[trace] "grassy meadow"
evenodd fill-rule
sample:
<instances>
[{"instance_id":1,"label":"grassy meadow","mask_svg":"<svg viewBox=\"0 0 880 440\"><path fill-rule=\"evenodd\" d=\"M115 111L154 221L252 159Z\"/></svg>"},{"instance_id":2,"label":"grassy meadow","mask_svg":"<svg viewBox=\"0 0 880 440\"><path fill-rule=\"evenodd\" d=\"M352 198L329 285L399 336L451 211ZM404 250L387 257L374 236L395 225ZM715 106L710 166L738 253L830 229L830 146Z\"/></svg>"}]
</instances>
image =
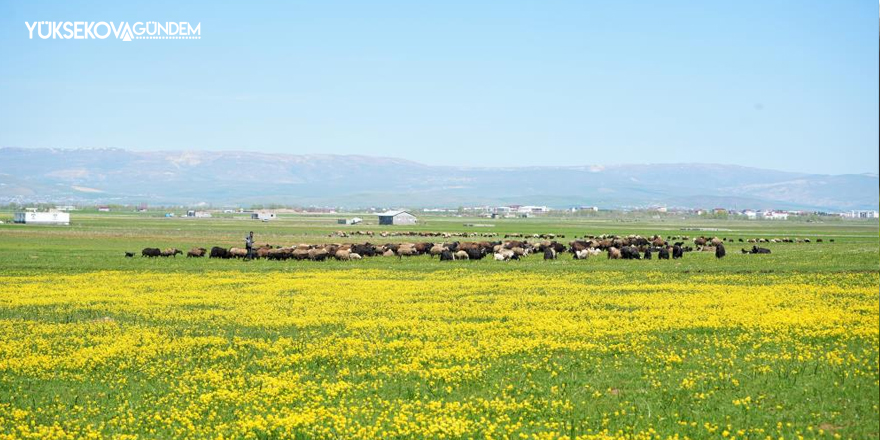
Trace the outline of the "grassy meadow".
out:
<instances>
[{"instance_id":1,"label":"grassy meadow","mask_svg":"<svg viewBox=\"0 0 880 440\"><path fill-rule=\"evenodd\" d=\"M0 438L246 438L626 439L767 439L832 438L869 439L880 437L880 371L878 367L880 272L880 239L877 221L816 223L679 219L573 218L485 219L426 216L418 227L380 227L374 223L347 227L334 222L343 216L290 215L265 223L232 216L208 219L161 218L140 214L74 214L71 227L0 224ZM771 255L741 255L745 243L728 244L726 259L695 251L672 261L574 260L567 254L546 263L538 254L519 261L439 261L426 257L378 257L346 262L124 258L122 253L147 247L240 246L248 230L254 230L257 242L282 245L329 242L442 241L417 237L327 237L335 230L407 230L566 234L563 243L583 234L710 235L732 238L810 238L812 243L767 243Z\"/></svg>"}]
</instances>

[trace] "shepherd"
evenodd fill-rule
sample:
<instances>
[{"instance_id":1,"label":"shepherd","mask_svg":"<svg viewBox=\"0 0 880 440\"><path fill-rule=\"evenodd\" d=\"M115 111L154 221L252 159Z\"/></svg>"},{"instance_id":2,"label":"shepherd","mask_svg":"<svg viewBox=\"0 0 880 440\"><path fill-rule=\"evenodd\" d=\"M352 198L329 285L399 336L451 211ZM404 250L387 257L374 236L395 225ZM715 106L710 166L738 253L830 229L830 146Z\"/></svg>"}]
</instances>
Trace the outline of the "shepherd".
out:
<instances>
[{"instance_id":1,"label":"shepherd","mask_svg":"<svg viewBox=\"0 0 880 440\"><path fill-rule=\"evenodd\" d=\"M254 234L251 230L247 236L246 235L245 241L245 245L247 252L245 259L249 260L253 259L253 254Z\"/></svg>"}]
</instances>

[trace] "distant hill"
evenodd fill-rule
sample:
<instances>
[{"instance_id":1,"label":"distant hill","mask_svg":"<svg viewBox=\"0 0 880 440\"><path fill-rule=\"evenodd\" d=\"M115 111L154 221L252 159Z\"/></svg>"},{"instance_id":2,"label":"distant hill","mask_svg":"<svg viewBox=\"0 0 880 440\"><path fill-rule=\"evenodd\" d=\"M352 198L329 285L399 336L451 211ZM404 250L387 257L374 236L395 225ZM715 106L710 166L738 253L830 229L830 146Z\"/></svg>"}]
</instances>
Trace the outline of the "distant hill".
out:
<instances>
[{"instance_id":1,"label":"distant hill","mask_svg":"<svg viewBox=\"0 0 880 440\"><path fill-rule=\"evenodd\" d=\"M608 208L643 207L647 206L753 208L846 210L851 209L878 209L878 178L877 174L825 175L786 172L729 165L685 164L491 168L431 166L401 159L350 155L296 155L217 151L132 151L120 149L40 149L0 148L0 202L129 203L243 205L274 203L307 206L338 206L351 208L373 206L407 206L411 207L513 204L535 204L562 207L586 205Z\"/></svg>"}]
</instances>

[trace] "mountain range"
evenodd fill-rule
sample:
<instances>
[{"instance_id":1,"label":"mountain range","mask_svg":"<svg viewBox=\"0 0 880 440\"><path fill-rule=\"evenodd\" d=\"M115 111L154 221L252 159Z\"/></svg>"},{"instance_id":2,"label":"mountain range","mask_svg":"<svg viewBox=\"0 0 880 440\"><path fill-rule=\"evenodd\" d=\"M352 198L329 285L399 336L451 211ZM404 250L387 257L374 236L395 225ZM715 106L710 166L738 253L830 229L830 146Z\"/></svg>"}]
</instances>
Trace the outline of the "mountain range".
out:
<instances>
[{"instance_id":1,"label":"mountain range","mask_svg":"<svg viewBox=\"0 0 880 440\"><path fill-rule=\"evenodd\" d=\"M250 206L256 204L276 204L354 208L391 206L414 207L444 207L521 204L545 205L560 208L585 205L603 208L627 208L661 206L676 208L798 209L823 210L878 209L878 174L829 175L787 172L730 165L689 163L679 164L642 164L541 167L472 167L432 166L401 159L353 155L297 155L223 151L135 151L120 149L56 149L0 148L0 203L147 203L155 205L179 205Z\"/></svg>"}]
</instances>

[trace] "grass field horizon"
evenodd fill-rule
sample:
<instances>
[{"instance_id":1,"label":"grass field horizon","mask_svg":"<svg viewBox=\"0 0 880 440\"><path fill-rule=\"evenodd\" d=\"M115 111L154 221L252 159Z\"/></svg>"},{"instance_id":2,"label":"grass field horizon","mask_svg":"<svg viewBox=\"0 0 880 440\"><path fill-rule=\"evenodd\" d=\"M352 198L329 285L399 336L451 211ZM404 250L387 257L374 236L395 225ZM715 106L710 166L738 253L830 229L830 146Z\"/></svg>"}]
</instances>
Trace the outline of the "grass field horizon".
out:
<instances>
[{"instance_id":1,"label":"grass field horizon","mask_svg":"<svg viewBox=\"0 0 880 440\"><path fill-rule=\"evenodd\" d=\"M267 223L240 218L186 219L104 213L75 215L70 227L0 224L0 438L374 438L683 439L878 438L880 237L876 221L818 223L683 219L654 220L541 218L506 220L429 216L419 226L336 225L336 215L289 215ZM771 255L741 255L739 241L727 244L728 256L718 261L711 252L689 252L680 260L573 260L568 253L551 262L536 254L520 261L441 261L427 257L375 257L357 261L254 261L176 258L124 258L123 253L149 247L241 246L246 231L254 230L258 244L445 241L435 237L328 237L338 230L473 232L506 234L563 233L563 244L585 234L702 235L734 238L809 238L812 243L766 243ZM494 227L465 227L476 222Z\"/></svg>"},{"instance_id":2,"label":"grass field horizon","mask_svg":"<svg viewBox=\"0 0 880 440\"><path fill-rule=\"evenodd\" d=\"M417 226L383 226L368 218L364 224L349 226L335 224L345 214L281 214L278 219L267 222L256 221L241 215L207 219L173 218L133 213L98 213L74 215L71 226L19 225L11 223L12 214L0 212L0 219L7 222L0 226L0 261L6 271L42 267L71 270L138 267L156 265L173 270L202 270L206 267L226 267L251 271L253 266L265 270L298 264L294 262L257 261L252 265L241 265L240 261L182 262L171 261L138 262L140 249L147 247L165 248L175 247L185 251L193 247L242 247L247 231L254 231L256 242L287 246L303 243L349 243L428 242L488 240L503 240L506 234L538 234L551 233L565 236L556 240L566 244L576 236L606 234L629 235L715 236L731 238L808 238L812 243L765 245L777 252L773 259L799 253L804 255L787 261L798 266L779 265L778 271L810 266L816 269L877 270L880 259L880 228L877 221L837 221L822 223L783 221L763 221L666 218L658 221L649 219L627 220L627 216L597 219L570 217L544 217L525 219L489 219L474 217L424 216ZM384 231L496 233L493 237L462 237L378 236ZM330 236L337 231L374 231L374 236L354 235L347 237ZM729 256L752 244L736 242L727 244ZM724 260L713 266L699 267L703 270L728 269L730 260ZM611 267L640 267L638 262L615 261ZM368 259L355 263L364 265L402 263ZM746 264L742 270L750 270L749 264L759 258L733 258ZM119 259L125 252L137 252L135 261ZM470 224L489 224L493 227L463 226ZM689 258L677 263L687 269ZM477 267L491 262L471 262ZM537 259L513 263L525 265ZM837 258L845 251L847 258Z\"/></svg>"}]
</instances>

